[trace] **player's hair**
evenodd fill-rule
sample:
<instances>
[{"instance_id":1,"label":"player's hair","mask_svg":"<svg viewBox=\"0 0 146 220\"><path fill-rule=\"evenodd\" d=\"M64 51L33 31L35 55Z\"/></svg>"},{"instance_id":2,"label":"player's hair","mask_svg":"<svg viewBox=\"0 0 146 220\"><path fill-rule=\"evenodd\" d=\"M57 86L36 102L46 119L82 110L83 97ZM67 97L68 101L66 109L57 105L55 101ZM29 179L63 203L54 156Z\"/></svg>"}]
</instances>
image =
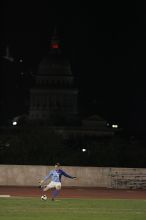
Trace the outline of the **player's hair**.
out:
<instances>
[{"instance_id":1,"label":"player's hair","mask_svg":"<svg viewBox=\"0 0 146 220\"><path fill-rule=\"evenodd\" d=\"M60 166L60 163L56 163L55 165Z\"/></svg>"}]
</instances>

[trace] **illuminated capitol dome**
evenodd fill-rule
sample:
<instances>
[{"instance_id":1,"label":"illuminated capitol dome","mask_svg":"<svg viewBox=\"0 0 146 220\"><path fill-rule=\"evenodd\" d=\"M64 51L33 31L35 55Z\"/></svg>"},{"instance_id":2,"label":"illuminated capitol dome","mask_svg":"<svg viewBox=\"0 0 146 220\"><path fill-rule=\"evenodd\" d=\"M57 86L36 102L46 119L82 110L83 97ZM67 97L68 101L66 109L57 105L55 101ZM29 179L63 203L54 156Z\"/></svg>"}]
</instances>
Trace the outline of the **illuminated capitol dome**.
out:
<instances>
[{"instance_id":1,"label":"illuminated capitol dome","mask_svg":"<svg viewBox=\"0 0 146 220\"><path fill-rule=\"evenodd\" d=\"M43 58L38 67L38 70L36 76L36 81L35 86L31 89L30 94L30 101L29 120L33 122L38 122L50 125L56 125L71 124L77 121L78 115L78 111L77 107L78 105L77 101L78 91L75 85L74 78L72 74L71 68L70 64L61 52L60 42L55 32L50 43L50 47L47 56Z\"/></svg>"}]
</instances>

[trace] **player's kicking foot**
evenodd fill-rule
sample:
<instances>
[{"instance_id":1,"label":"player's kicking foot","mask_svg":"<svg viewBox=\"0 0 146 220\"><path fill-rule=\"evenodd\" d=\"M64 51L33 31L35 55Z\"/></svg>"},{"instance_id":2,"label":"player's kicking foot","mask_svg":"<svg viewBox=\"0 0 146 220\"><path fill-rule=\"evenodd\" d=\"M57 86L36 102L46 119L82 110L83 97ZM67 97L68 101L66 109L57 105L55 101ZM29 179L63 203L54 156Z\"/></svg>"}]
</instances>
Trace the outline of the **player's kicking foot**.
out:
<instances>
[{"instance_id":1,"label":"player's kicking foot","mask_svg":"<svg viewBox=\"0 0 146 220\"><path fill-rule=\"evenodd\" d=\"M47 185L40 185L39 188L43 190L45 188L46 188Z\"/></svg>"}]
</instances>

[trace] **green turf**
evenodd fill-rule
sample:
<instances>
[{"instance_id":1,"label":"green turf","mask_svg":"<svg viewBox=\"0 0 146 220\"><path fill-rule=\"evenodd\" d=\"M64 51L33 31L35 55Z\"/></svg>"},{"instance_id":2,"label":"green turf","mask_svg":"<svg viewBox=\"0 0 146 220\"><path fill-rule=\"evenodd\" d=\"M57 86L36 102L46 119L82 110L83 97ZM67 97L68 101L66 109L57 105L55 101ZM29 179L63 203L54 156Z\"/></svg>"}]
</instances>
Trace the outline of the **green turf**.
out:
<instances>
[{"instance_id":1,"label":"green turf","mask_svg":"<svg viewBox=\"0 0 146 220\"><path fill-rule=\"evenodd\" d=\"M17 197L19 198L10 197L12 198L0 198L0 220L83 220L125 220L146 220L146 200L113 200L81 199L58 199L59 201L52 202L48 199L47 201L41 201L40 198L23 198Z\"/></svg>"}]
</instances>

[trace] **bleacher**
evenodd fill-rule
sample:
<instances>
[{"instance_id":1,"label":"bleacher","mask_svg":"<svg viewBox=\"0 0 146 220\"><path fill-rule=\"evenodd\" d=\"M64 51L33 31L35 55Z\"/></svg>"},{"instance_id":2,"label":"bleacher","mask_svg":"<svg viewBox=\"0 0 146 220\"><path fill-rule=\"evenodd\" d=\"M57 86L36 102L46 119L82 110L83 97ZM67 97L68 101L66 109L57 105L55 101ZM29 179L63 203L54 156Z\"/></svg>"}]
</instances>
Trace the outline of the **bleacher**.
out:
<instances>
[{"instance_id":1,"label":"bleacher","mask_svg":"<svg viewBox=\"0 0 146 220\"><path fill-rule=\"evenodd\" d=\"M146 189L146 174L142 173L139 173L135 172L135 173L115 171L111 173L111 188L122 189Z\"/></svg>"}]
</instances>

